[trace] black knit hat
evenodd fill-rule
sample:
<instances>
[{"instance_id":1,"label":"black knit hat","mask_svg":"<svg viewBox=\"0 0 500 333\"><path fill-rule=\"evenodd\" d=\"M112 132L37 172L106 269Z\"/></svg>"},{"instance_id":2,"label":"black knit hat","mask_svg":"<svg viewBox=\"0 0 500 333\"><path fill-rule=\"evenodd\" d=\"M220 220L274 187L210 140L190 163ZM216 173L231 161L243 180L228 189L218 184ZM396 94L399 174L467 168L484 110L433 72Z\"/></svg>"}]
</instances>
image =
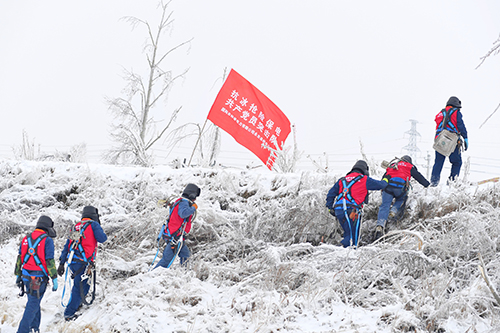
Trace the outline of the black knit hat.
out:
<instances>
[{"instance_id":1,"label":"black knit hat","mask_svg":"<svg viewBox=\"0 0 500 333\"><path fill-rule=\"evenodd\" d=\"M350 172L357 170L361 173L366 176L369 176L369 168L365 160L358 160L355 164Z\"/></svg>"},{"instance_id":2,"label":"black knit hat","mask_svg":"<svg viewBox=\"0 0 500 333\"><path fill-rule=\"evenodd\" d=\"M98 211L98 209L92 206L85 206L82 211L82 219L85 218L90 218L90 219L99 223L100 223Z\"/></svg>"},{"instance_id":3,"label":"black knit hat","mask_svg":"<svg viewBox=\"0 0 500 333\"><path fill-rule=\"evenodd\" d=\"M201 191L201 190L197 185L189 183L185 188L182 194L182 197L189 199L193 201L200 195Z\"/></svg>"},{"instance_id":4,"label":"black knit hat","mask_svg":"<svg viewBox=\"0 0 500 333\"><path fill-rule=\"evenodd\" d=\"M451 96L448 101L446 105L446 106L450 106L458 108L461 108L461 102L457 97L453 96Z\"/></svg>"},{"instance_id":5,"label":"black knit hat","mask_svg":"<svg viewBox=\"0 0 500 333\"><path fill-rule=\"evenodd\" d=\"M37 229L40 229L46 231L49 237L53 238L57 237L55 229L53 228L54 224L53 220L50 217L43 215L38 219L36 226Z\"/></svg>"},{"instance_id":6,"label":"black knit hat","mask_svg":"<svg viewBox=\"0 0 500 333\"><path fill-rule=\"evenodd\" d=\"M402 156L401 160L405 162L407 162L411 164L412 163L412 159L409 155L405 155L403 156Z\"/></svg>"}]
</instances>

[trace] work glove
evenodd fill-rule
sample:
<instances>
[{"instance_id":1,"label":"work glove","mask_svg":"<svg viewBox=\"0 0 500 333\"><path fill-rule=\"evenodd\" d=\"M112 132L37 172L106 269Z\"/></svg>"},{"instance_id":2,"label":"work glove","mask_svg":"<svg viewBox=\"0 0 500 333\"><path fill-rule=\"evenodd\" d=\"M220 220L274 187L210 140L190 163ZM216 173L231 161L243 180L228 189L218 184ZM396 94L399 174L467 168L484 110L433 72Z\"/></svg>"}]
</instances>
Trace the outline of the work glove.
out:
<instances>
[{"instance_id":1,"label":"work glove","mask_svg":"<svg viewBox=\"0 0 500 333\"><path fill-rule=\"evenodd\" d=\"M17 287L22 288L23 282L21 277L20 275L16 277L16 283Z\"/></svg>"},{"instance_id":2,"label":"work glove","mask_svg":"<svg viewBox=\"0 0 500 333\"><path fill-rule=\"evenodd\" d=\"M64 262L61 262L58 267L57 270L58 275L61 276L64 274L65 270L64 266Z\"/></svg>"},{"instance_id":3,"label":"work glove","mask_svg":"<svg viewBox=\"0 0 500 333\"><path fill-rule=\"evenodd\" d=\"M331 215L335 217L334 209L330 208L328 208L328 211Z\"/></svg>"},{"instance_id":4,"label":"work glove","mask_svg":"<svg viewBox=\"0 0 500 333\"><path fill-rule=\"evenodd\" d=\"M195 207L193 208L198 209L198 205L194 202L190 202L190 206Z\"/></svg>"},{"instance_id":5,"label":"work glove","mask_svg":"<svg viewBox=\"0 0 500 333\"><path fill-rule=\"evenodd\" d=\"M55 279L52 279L53 287L52 286L52 291L56 291L58 288L58 282L57 278L53 278Z\"/></svg>"},{"instance_id":6,"label":"work glove","mask_svg":"<svg viewBox=\"0 0 500 333\"><path fill-rule=\"evenodd\" d=\"M466 152L468 148L468 138L465 138L464 141L464 148Z\"/></svg>"}]
</instances>

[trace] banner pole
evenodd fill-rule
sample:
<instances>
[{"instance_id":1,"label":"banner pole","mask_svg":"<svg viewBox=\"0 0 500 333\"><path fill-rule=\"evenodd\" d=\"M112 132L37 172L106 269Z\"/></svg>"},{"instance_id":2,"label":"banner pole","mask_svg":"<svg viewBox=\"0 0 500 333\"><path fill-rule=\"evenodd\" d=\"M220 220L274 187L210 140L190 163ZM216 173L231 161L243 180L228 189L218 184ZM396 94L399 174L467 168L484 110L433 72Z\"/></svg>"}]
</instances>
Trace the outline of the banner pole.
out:
<instances>
[{"instance_id":1,"label":"banner pole","mask_svg":"<svg viewBox=\"0 0 500 333\"><path fill-rule=\"evenodd\" d=\"M187 166L189 167L195 151L200 140L205 127L208 120L208 118L207 118L200 132L199 136L197 140L190 158L189 162ZM225 67L224 70L222 81L224 82L226 78L227 67Z\"/></svg>"},{"instance_id":2,"label":"banner pole","mask_svg":"<svg viewBox=\"0 0 500 333\"><path fill-rule=\"evenodd\" d=\"M188 164L187 166L189 167L191 163L192 159L198 144L201 138L201 136L203 132L205 127L208 120L208 117L205 121L203 126L200 132L197 140L192 153Z\"/></svg>"}]
</instances>

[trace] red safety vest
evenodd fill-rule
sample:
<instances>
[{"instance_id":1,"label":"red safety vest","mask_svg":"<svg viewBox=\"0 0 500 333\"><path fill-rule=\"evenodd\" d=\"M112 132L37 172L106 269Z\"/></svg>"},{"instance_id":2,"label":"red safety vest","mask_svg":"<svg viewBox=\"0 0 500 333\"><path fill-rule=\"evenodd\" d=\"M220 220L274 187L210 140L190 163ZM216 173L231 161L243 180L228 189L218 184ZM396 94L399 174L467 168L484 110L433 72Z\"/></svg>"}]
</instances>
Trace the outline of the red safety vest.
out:
<instances>
[{"instance_id":1,"label":"red safety vest","mask_svg":"<svg viewBox=\"0 0 500 333\"><path fill-rule=\"evenodd\" d=\"M401 178L406 181L407 180L411 179L411 170L413 166L412 164L404 161L399 161L397 165L397 169L389 168L387 168L386 173L386 174L391 176L391 178L395 178L397 177Z\"/></svg>"},{"instance_id":2,"label":"red safety vest","mask_svg":"<svg viewBox=\"0 0 500 333\"><path fill-rule=\"evenodd\" d=\"M175 206L170 215L170 217L169 222L167 227L170 232L170 234L173 234L181 227L185 220L181 218L178 213L179 205L180 200L184 200L181 198L177 199L174 204ZM192 215L187 218L186 224L185 231L186 234L190 232L191 226L191 222L193 215Z\"/></svg>"},{"instance_id":3,"label":"red safety vest","mask_svg":"<svg viewBox=\"0 0 500 333\"><path fill-rule=\"evenodd\" d=\"M344 178L348 184L350 182L358 176L363 176L359 180L352 185L350 189L350 194L352 198L358 206L362 207L368 192L366 184L368 178L360 173L355 172L348 174ZM344 192L343 191L343 185L341 180L339 183L340 193Z\"/></svg>"},{"instance_id":4,"label":"red safety vest","mask_svg":"<svg viewBox=\"0 0 500 333\"><path fill-rule=\"evenodd\" d=\"M21 244L21 257L24 262L26 255L29 255L29 259L24 264L22 268L27 270L38 271L43 271L39 265L36 262L34 255L38 256L39 259L46 272L48 272L45 256L45 244L47 236L42 239L35 248L30 251L28 241L28 237L32 237L32 245L36 242L39 237L44 237L41 235L47 235L47 233L40 229L36 229L31 234L24 237Z\"/></svg>"},{"instance_id":5,"label":"red safety vest","mask_svg":"<svg viewBox=\"0 0 500 333\"><path fill-rule=\"evenodd\" d=\"M443 125L443 128L453 132L458 133L457 116L458 110L455 110L449 118L449 123L450 121L452 125L451 127L446 124ZM440 131L438 131L441 124L444 120L443 113L441 110L436 116L435 118L436 126L436 134L435 136L437 137ZM451 106L447 106L445 109L447 114L449 114L450 110L450 109L455 108Z\"/></svg>"},{"instance_id":6,"label":"red safety vest","mask_svg":"<svg viewBox=\"0 0 500 333\"><path fill-rule=\"evenodd\" d=\"M97 246L97 241L95 238L93 230L90 224L84 229L81 239L81 245L88 261L92 261L94 258L94 252ZM92 220L88 218L84 218L79 222L75 225L74 230L80 232L81 228L88 222ZM73 240L71 240L69 244L69 249L70 251Z\"/></svg>"}]
</instances>

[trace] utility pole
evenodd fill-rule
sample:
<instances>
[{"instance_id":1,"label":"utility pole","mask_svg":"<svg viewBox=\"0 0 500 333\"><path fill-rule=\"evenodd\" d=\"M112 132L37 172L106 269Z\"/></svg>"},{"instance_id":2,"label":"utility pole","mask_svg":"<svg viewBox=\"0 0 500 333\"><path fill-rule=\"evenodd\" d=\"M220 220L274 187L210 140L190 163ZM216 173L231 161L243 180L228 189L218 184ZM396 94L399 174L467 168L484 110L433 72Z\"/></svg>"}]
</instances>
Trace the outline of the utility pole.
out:
<instances>
[{"instance_id":1,"label":"utility pole","mask_svg":"<svg viewBox=\"0 0 500 333\"><path fill-rule=\"evenodd\" d=\"M417 137L418 137L422 136L417 132L416 125L419 122L416 120L410 119L411 124L411 128L409 131L405 132L405 134L409 134L409 144L402 148L406 150L407 150L408 154L412 159L413 160L413 164L416 165L416 159L417 153L421 151L420 150L417 146Z\"/></svg>"}]
</instances>

